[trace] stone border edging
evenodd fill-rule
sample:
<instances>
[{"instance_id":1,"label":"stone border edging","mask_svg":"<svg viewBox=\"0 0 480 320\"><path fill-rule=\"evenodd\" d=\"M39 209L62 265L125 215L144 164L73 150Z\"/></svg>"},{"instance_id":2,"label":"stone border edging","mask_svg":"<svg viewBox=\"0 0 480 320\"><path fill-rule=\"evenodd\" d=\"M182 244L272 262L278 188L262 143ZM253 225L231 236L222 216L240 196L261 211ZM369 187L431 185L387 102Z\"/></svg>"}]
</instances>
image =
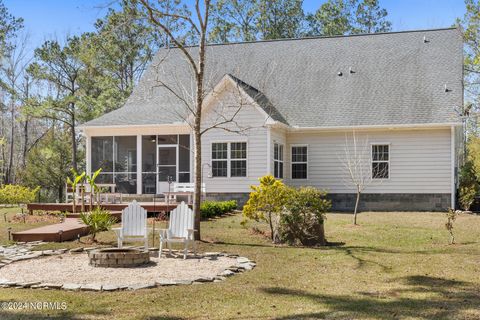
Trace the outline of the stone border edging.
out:
<instances>
[{"instance_id":1,"label":"stone border edging","mask_svg":"<svg viewBox=\"0 0 480 320\"><path fill-rule=\"evenodd\" d=\"M93 283L87 284L67 283L59 284L43 282L20 282L10 281L6 279L0 279L0 288L16 288L45 289L51 289L73 291L87 291L106 292L126 290L135 290L155 288L166 286L189 285L194 284L194 285L212 282L223 282L226 278L236 274L251 270L256 266L256 262L236 254L231 254L223 252L207 252L202 255L196 255L198 259L218 257L236 258L236 264L227 268L214 277L202 277L192 280L160 280L145 284L123 285L108 285ZM43 256L47 256L65 254L69 249L48 250L40 251L29 251L33 246L43 244L40 242L30 245L28 251L23 251L25 254L0 261L0 268L13 262L36 258ZM87 253L92 250L99 248L97 247L89 248L76 248L69 251L70 254L74 254ZM22 247L20 250L27 249ZM176 250L171 250L176 253Z\"/></svg>"}]
</instances>

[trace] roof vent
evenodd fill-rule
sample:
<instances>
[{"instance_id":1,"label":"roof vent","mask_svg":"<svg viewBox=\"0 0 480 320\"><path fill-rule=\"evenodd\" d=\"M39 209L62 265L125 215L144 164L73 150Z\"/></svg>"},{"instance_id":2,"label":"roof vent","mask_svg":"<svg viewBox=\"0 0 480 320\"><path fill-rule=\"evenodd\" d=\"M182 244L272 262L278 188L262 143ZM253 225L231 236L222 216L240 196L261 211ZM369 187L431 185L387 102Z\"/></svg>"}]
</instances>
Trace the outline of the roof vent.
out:
<instances>
[{"instance_id":1,"label":"roof vent","mask_svg":"<svg viewBox=\"0 0 480 320\"><path fill-rule=\"evenodd\" d=\"M352 68L351 66L349 69L349 73L352 74L356 72L352 69Z\"/></svg>"},{"instance_id":2,"label":"roof vent","mask_svg":"<svg viewBox=\"0 0 480 320\"><path fill-rule=\"evenodd\" d=\"M343 74L341 71L337 73L338 76L342 76Z\"/></svg>"},{"instance_id":3,"label":"roof vent","mask_svg":"<svg viewBox=\"0 0 480 320\"><path fill-rule=\"evenodd\" d=\"M425 35L423 38L423 42L425 43L429 43L430 41L430 39L429 41Z\"/></svg>"},{"instance_id":4,"label":"roof vent","mask_svg":"<svg viewBox=\"0 0 480 320\"><path fill-rule=\"evenodd\" d=\"M446 93L452 91L452 90L447 87L447 84L444 85L444 90Z\"/></svg>"}]
</instances>

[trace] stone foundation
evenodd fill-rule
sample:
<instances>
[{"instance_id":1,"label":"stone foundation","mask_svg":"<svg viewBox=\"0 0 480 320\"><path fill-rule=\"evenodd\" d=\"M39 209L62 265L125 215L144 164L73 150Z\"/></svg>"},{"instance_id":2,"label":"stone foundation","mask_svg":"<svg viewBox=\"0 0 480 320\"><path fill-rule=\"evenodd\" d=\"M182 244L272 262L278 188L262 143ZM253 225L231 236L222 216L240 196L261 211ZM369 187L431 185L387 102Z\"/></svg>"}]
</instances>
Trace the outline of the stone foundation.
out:
<instances>
[{"instance_id":1,"label":"stone foundation","mask_svg":"<svg viewBox=\"0 0 480 320\"><path fill-rule=\"evenodd\" d=\"M386 193L382 194L362 194L359 205L359 211L446 211L451 205L451 198L450 194L415 194L393 193ZM353 211L357 194L336 193L328 194L328 198L332 201L332 211L344 212ZM250 193L207 193L207 199L216 201L237 200L240 210L248 199Z\"/></svg>"},{"instance_id":2,"label":"stone foundation","mask_svg":"<svg viewBox=\"0 0 480 320\"><path fill-rule=\"evenodd\" d=\"M359 203L359 211L446 211L451 205L451 194L412 194L396 193L394 194L388 193L382 194L362 194ZM328 198L332 201L332 211L353 211L354 209L356 198L356 194L335 194L328 194Z\"/></svg>"},{"instance_id":3,"label":"stone foundation","mask_svg":"<svg viewBox=\"0 0 480 320\"><path fill-rule=\"evenodd\" d=\"M238 205L238 209L240 209L244 206L247 201L249 197L249 193L208 193L207 191L206 199L211 200L217 201L221 201L236 200Z\"/></svg>"}]
</instances>

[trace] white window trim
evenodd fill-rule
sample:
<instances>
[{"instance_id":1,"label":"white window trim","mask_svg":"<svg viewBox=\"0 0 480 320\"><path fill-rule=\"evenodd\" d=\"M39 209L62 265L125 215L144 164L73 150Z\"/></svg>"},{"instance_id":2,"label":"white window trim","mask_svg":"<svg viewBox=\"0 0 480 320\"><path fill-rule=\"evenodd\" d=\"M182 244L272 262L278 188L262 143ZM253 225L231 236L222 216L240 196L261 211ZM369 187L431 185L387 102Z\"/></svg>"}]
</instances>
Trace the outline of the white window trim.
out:
<instances>
[{"instance_id":1,"label":"white window trim","mask_svg":"<svg viewBox=\"0 0 480 320\"><path fill-rule=\"evenodd\" d=\"M372 176L372 180L379 181L385 181L390 180L391 174L390 175L391 167L390 161L391 159L391 143L389 142L371 142L370 145L370 173ZM385 145L389 146L388 147L388 159L387 161L383 160L379 161L375 161L373 160L372 151L373 146L383 146ZM388 165L388 178L374 178L373 175L373 163L387 163Z\"/></svg>"},{"instance_id":2,"label":"white window trim","mask_svg":"<svg viewBox=\"0 0 480 320\"><path fill-rule=\"evenodd\" d=\"M309 167L308 162L310 157L309 156L309 145L307 144L291 144L290 147L290 159L291 163L290 178L293 180L304 180L302 181L308 180L309 174ZM301 162L295 161L295 163L292 159L293 157L293 148L295 147L307 147L307 161L305 162ZM293 165L296 164L306 164L306 178L293 178Z\"/></svg>"},{"instance_id":3,"label":"white window trim","mask_svg":"<svg viewBox=\"0 0 480 320\"><path fill-rule=\"evenodd\" d=\"M210 146L210 166L212 173L212 179L243 179L249 177L248 166L248 161L249 151L248 153L249 144L247 140L229 140L225 141L211 141ZM246 161L246 175L241 177L237 176L231 177L231 161L235 161L237 160ZM231 143L246 143L246 158L238 159L237 158L233 159L231 157ZM213 159L212 155L213 151L213 144L218 143L227 143L227 159ZM227 176L223 176L219 177L213 176L213 161L227 161Z\"/></svg>"},{"instance_id":4,"label":"white window trim","mask_svg":"<svg viewBox=\"0 0 480 320\"><path fill-rule=\"evenodd\" d=\"M276 179L284 179L285 175L285 151L285 146L283 143L275 142L274 141L274 145L273 162L274 163L273 170L273 174ZM275 164L276 162L281 163L283 168L282 173L282 177L276 177L275 174ZM278 153L280 156L280 145L282 148L282 153L281 151L282 156L282 160L278 159L275 159L275 149L276 145L279 149L279 153ZM307 156L307 161L308 159L308 154ZM308 148L307 151L308 153Z\"/></svg>"}]
</instances>

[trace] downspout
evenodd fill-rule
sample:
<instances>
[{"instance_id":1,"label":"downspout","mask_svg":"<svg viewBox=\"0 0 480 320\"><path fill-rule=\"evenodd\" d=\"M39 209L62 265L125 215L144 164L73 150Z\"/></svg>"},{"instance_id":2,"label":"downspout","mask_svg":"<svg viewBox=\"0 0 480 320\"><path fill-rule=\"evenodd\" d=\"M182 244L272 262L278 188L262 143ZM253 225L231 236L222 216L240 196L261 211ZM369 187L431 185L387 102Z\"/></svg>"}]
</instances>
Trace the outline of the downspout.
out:
<instances>
[{"instance_id":1,"label":"downspout","mask_svg":"<svg viewBox=\"0 0 480 320\"><path fill-rule=\"evenodd\" d=\"M455 127L452 125L450 129L450 134L451 151L450 149L451 155L451 209L455 209L456 188L455 179L455 164L456 160L455 153Z\"/></svg>"},{"instance_id":2,"label":"downspout","mask_svg":"<svg viewBox=\"0 0 480 320\"><path fill-rule=\"evenodd\" d=\"M271 174L271 151L272 153L271 146L271 130L270 126L268 126L266 127L267 131L267 158L266 156L267 162L267 167L266 165L267 171L267 175Z\"/></svg>"}]
</instances>

